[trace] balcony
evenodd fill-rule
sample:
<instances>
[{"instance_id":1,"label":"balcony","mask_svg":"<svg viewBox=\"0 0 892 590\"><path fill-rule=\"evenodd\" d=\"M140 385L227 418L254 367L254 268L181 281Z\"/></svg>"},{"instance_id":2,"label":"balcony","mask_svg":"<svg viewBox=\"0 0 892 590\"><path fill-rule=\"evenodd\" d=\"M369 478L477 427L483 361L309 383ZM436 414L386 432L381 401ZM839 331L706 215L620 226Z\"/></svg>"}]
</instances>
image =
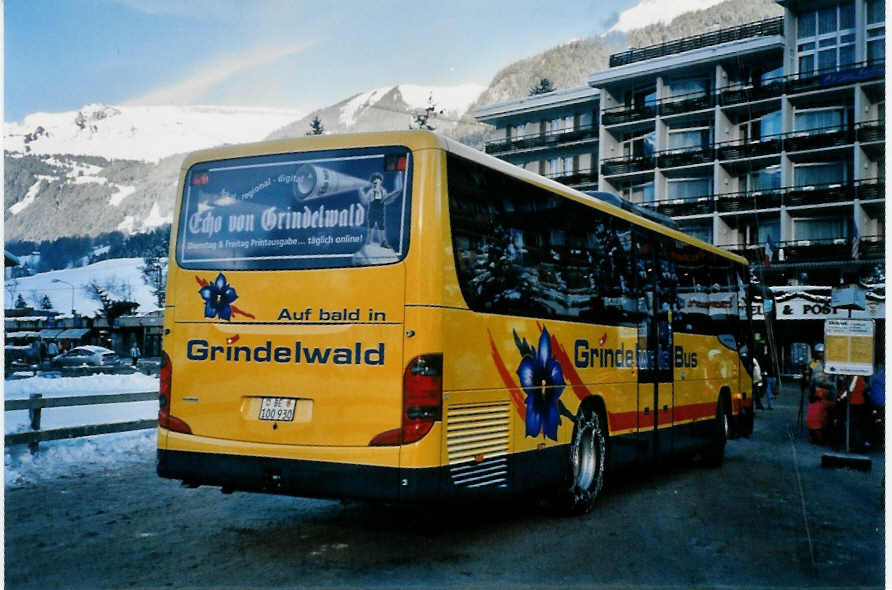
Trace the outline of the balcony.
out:
<instances>
[{"instance_id":1,"label":"balcony","mask_svg":"<svg viewBox=\"0 0 892 590\"><path fill-rule=\"evenodd\" d=\"M769 135L760 139L736 140L721 143L716 145L717 152L719 160L732 160L779 154L782 150L782 135Z\"/></svg>"},{"instance_id":2,"label":"balcony","mask_svg":"<svg viewBox=\"0 0 892 590\"><path fill-rule=\"evenodd\" d=\"M485 145L485 152L489 154L497 154L528 149L548 147L589 139L597 138L597 127L589 125L572 129L555 131L544 133L527 134L508 139L487 141Z\"/></svg>"},{"instance_id":3,"label":"balcony","mask_svg":"<svg viewBox=\"0 0 892 590\"><path fill-rule=\"evenodd\" d=\"M655 104L648 104L632 107L622 106L605 109L601 114L601 123L605 126L644 120L655 117L657 110Z\"/></svg>"},{"instance_id":4,"label":"balcony","mask_svg":"<svg viewBox=\"0 0 892 590\"><path fill-rule=\"evenodd\" d=\"M681 95L673 96L664 98L657 102L657 112L663 116L667 116L710 108L714 106L714 96L705 91L699 91Z\"/></svg>"},{"instance_id":5,"label":"balcony","mask_svg":"<svg viewBox=\"0 0 892 590\"><path fill-rule=\"evenodd\" d=\"M864 121L856 124L856 137L859 142L873 142L884 141L885 137L885 120L874 120L872 121Z\"/></svg>"},{"instance_id":6,"label":"balcony","mask_svg":"<svg viewBox=\"0 0 892 590\"><path fill-rule=\"evenodd\" d=\"M782 204L783 189L774 189L770 190L721 194L716 196L716 210L721 213L778 208Z\"/></svg>"},{"instance_id":7,"label":"balcony","mask_svg":"<svg viewBox=\"0 0 892 590\"><path fill-rule=\"evenodd\" d=\"M779 208L780 206L796 207L850 202L857 198L862 200L883 199L885 187L882 179L874 178L842 183L834 183L818 185L803 185L756 191L720 194L715 196L716 211L720 213L745 212Z\"/></svg>"},{"instance_id":8,"label":"balcony","mask_svg":"<svg viewBox=\"0 0 892 590\"><path fill-rule=\"evenodd\" d=\"M858 199L863 201L870 200L885 199L885 189L884 178L872 178L859 180L854 183L855 194Z\"/></svg>"},{"instance_id":9,"label":"balcony","mask_svg":"<svg viewBox=\"0 0 892 590\"><path fill-rule=\"evenodd\" d=\"M684 148L678 148L660 151L655 154L657 163L661 169L709 163L714 159L714 149L712 145L703 145Z\"/></svg>"},{"instance_id":10,"label":"balcony","mask_svg":"<svg viewBox=\"0 0 892 590\"><path fill-rule=\"evenodd\" d=\"M609 67L616 67L660 57L734 41L760 36L783 35L783 17L777 17L679 39L642 48L634 48L627 51L611 55L609 59Z\"/></svg>"},{"instance_id":11,"label":"balcony","mask_svg":"<svg viewBox=\"0 0 892 590\"><path fill-rule=\"evenodd\" d=\"M730 86L724 87L718 90L719 102L720 106L730 106L738 104L780 97L784 92L784 78L778 77L755 84L744 86Z\"/></svg>"},{"instance_id":12,"label":"balcony","mask_svg":"<svg viewBox=\"0 0 892 590\"><path fill-rule=\"evenodd\" d=\"M796 152L852 144L854 135L851 128L843 125L809 129L791 132L783 135L784 141L784 149L789 152Z\"/></svg>"},{"instance_id":13,"label":"balcony","mask_svg":"<svg viewBox=\"0 0 892 590\"><path fill-rule=\"evenodd\" d=\"M655 160L652 156L630 157L622 157L603 160L601 164L601 174L606 176L639 172L652 171L655 165Z\"/></svg>"},{"instance_id":14,"label":"balcony","mask_svg":"<svg viewBox=\"0 0 892 590\"><path fill-rule=\"evenodd\" d=\"M855 63L848 66L827 68L806 74L795 74L784 77L784 87L787 94L816 90L854 83L877 78L882 80L885 71L884 60L876 60Z\"/></svg>"},{"instance_id":15,"label":"balcony","mask_svg":"<svg viewBox=\"0 0 892 590\"><path fill-rule=\"evenodd\" d=\"M703 195L705 196L671 199L652 202L642 203L642 205L655 210L660 213L672 217L680 217L707 214L713 213L715 206L715 197L712 195Z\"/></svg>"},{"instance_id":16,"label":"balcony","mask_svg":"<svg viewBox=\"0 0 892 590\"><path fill-rule=\"evenodd\" d=\"M573 187L577 186L594 184L598 182L598 175L596 167L595 168L582 169L570 172L566 172L554 174L547 174L546 177L566 185Z\"/></svg>"}]
</instances>

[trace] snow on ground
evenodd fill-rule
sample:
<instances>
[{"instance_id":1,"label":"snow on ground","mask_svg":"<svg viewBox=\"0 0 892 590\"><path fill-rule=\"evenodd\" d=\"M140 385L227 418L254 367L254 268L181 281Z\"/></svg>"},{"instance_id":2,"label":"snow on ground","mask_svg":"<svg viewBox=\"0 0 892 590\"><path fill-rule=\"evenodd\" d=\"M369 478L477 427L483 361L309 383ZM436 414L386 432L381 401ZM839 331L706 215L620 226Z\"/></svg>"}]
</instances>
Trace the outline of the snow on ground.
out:
<instances>
[{"instance_id":1,"label":"snow on ground","mask_svg":"<svg viewBox=\"0 0 892 590\"><path fill-rule=\"evenodd\" d=\"M4 146L8 151L24 152L26 147L33 153L42 154L64 153L152 161L171 155L229 143L241 143L261 140L273 131L301 118L302 112L282 109L216 106L150 106L89 104L76 111L53 113L34 113L26 116L22 123L4 122Z\"/></svg>"},{"instance_id":2,"label":"snow on ground","mask_svg":"<svg viewBox=\"0 0 892 590\"><path fill-rule=\"evenodd\" d=\"M437 108L458 115L463 114L487 87L477 84L469 83L455 86L430 86L407 84L378 88L356 95L342 107L339 119L342 124L349 127L355 124L358 117L366 109L374 105L384 96L395 89L399 92L407 106L414 110L421 110L427 107L429 96Z\"/></svg>"},{"instance_id":3,"label":"snow on ground","mask_svg":"<svg viewBox=\"0 0 892 590\"><path fill-rule=\"evenodd\" d=\"M103 435L40 443L39 453L32 456L26 444L6 448L4 455L4 481L7 488L78 473L88 467L120 464L152 452L156 439L156 430L146 430ZM47 397L62 397L79 395L158 391L158 378L140 373L127 375L99 375L57 378L39 377L5 381L5 399L27 399L31 393L40 393ZM45 429L156 418L158 410L158 401L153 401L42 409L41 428ZM28 410L5 412L5 433L28 431L29 427Z\"/></svg>"},{"instance_id":4,"label":"snow on ground","mask_svg":"<svg viewBox=\"0 0 892 590\"><path fill-rule=\"evenodd\" d=\"M49 296L55 310L71 311L72 302L72 289L66 282L74 286L74 308L79 314L92 316L101 308L101 304L90 297L86 288L95 279L102 288L111 282L133 292L130 299L139 303L138 313L145 313L158 309L155 298L143 280L139 268L143 263L142 258L107 259L84 267L46 272L17 279L15 294L11 294L9 284L5 290L5 308L13 308L17 294L21 294L32 305L35 294L38 299L45 294ZM110 291L113 298L121 298L126 294ZM53 283L54 278L64 282Z\"/></svg>"},{"instance_id":5,"label":"snow on ground","mask_svg":"<svg viewBox=\"0 0 892 590\"><path fill-rule=\"evenodd\" d=\"M706 9L721 2L723 0L675 0L668 2L661 0L642 0L634 6L620 13L618 21L603 34L605 35L611 32L618 31L623 33L657 23L668 24L675 18L683 13Z\"/></svg>"}]
</instances>

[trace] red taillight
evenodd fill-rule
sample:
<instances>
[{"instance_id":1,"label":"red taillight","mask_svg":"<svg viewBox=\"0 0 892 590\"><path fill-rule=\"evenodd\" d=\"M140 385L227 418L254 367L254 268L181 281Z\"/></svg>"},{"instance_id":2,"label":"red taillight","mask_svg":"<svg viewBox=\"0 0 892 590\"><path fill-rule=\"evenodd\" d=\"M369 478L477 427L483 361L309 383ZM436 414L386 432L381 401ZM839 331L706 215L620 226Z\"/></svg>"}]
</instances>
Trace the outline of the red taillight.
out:
<instances>
[{"instance_id":1,"label":"red taillight","mask_svg":"<svg viewBox=\"0 0 892 590\"><path fill-rule=\"evenodd\" d=\"M182 420L170 414L171 400L172 365L169 357L163 350L161 354L160 379L160 391L159 402L160 406L158 416L159 426L173 431L187 434L191 434L191 428Z\"/></svg>"},{"instance_id":2,"label":"red taillight","mask_svg":"<svg viewBox=\"0 0 892 590\"><path fill-rule=\"evenodd\" d=\"M402 425L400 429L388 430L377 435L369 442L370 446L391 446L416 442L425 436L431 429L436 421L442 420L442 375L443 359L442 354L426 354L417 357L411 361L404 372L403 391Z\"/></svg>"}]
</instances>

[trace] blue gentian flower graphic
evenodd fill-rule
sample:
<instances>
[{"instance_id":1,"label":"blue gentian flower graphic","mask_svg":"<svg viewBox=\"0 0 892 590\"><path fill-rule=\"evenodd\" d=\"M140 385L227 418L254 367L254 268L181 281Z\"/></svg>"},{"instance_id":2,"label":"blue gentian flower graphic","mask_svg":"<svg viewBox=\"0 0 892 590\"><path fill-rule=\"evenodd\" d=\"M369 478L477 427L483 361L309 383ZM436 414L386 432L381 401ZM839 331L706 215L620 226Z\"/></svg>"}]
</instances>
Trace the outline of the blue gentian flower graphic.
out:
<instances>
[{"instance_id":1,"label":"blue gentian flower graphic","mask_svg":"<svg viewBox=\"0 0 892 590\"><path fill-rule=\"evenodd\" d=\"M233 287L227 284L224 276L221 272L213 283L200 288L199 293L205 301L205 317L210 318L218 317L224 320L230 320L232 313L231 303L235 301L238 297Z\"/></svg>"},{"instance_id":2,"label":"blue gentian flower graphic","mask_svg":"<svg viewBox=\"0 0 892 590\"><path fill-rule=\"evenodd\" d=\"M516 372L522 388L526 394L526 436L535 437L541 432L548 438L557 441L557 430L560 423L559 399L565 387L565 383L561 366L552 355L550 336L546 328L542 330L537 349L529 346L525 339L521 344L515 333L515 339L523 357Z\"/></svg>"}]
</instances>

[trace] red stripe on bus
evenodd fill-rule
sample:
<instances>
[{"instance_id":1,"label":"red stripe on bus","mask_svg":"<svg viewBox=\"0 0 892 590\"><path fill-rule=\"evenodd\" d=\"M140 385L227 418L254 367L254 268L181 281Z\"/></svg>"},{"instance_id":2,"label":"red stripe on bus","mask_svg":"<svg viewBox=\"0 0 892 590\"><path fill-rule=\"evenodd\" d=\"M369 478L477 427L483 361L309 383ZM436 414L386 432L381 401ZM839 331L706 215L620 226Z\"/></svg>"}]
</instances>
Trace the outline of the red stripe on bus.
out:
<instances>
[{"instance_id":1,"label":"red stripe on bus","mask_svg":"<svg viewBox=\"0 0 892 590\"><path fill-rule=\"evenodd\" d=\"M521 418L525 419L525 406L523 394L520 388L513 380L513 378L501 358L498 352L490 331L489 336L493 358L498 372L503 382L508 389L514 406Z\"/></svg>"},{"instance_id":2,"label":"red stripe on bus","mask_svg":"<svg viewBox=\"0 0 892 590\"><path fill-rule=\"evenodd\" d=\"M633 430L637 428L638 422L638 412L634 411L630 412L625 412L609 413L609 421L610 431L613 432L625 430Z\"/></svg>"},{"instance_id":3,"label":"red stripe on bus","mask_svg":"<svg viewBox=\"0 0 892 590\"><path fill-rule=\"evenodd\" d=\"M702 403L680 406L675 407L675 422L688 421L705 418L713 418L716 414L716 402L707 402Z\"/></svg>"},{"instance_id":4,"label":"red stripe on bus","mask_svg":"<svg viewBox=\"0 0 892 590\"><path fill-rule=\"evenodd\" d=\"M553 354L563 370L563 374L569 382L574 393L581 401L592 394L584 384L575 369L571 360L564 349L557 340L555 335L551 334L551 339Z\"/></svg>"}]
</instances>

